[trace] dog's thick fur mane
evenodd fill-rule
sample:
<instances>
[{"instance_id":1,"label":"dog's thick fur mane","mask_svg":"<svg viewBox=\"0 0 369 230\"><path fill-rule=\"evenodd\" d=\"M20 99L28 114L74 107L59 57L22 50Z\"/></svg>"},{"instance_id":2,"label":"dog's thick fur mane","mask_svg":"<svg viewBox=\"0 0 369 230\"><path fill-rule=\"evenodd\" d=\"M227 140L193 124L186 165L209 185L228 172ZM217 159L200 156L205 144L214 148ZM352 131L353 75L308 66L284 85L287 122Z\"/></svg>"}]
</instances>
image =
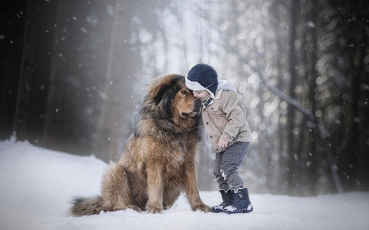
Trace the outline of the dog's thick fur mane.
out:
<instances>
[{"instance_id":1,"label":"dog's thick fur mane","mask_svg":"<svg viewBox=\"0 0 369 230\"><path fill-rule=\"evenodd\" d=\"M134 134L139 137L143 132L146 136L152 134L153 137L158 136L158 132L162 132L164 134L167 132L173 133L177 135L183 134L189 132L198 132L198 117L190 117L182 118L177 114L172 111L172 105L176 95L182 88L184 84L184 77L180 75L167 75L165 79L158 79L154 80L149 89L149 91L144 98L143 104L136 117Z\"/></svg>"}]
</instances>

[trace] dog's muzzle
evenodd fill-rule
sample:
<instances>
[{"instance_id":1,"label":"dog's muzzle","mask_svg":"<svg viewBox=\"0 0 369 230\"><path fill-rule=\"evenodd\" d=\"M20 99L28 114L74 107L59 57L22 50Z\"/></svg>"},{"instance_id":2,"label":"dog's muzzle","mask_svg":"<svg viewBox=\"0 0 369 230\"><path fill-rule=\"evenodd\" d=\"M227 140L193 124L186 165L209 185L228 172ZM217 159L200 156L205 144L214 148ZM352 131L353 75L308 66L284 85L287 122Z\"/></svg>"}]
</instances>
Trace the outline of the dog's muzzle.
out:
<instances>
[{"instance_id":1,"label":"dog's muzzle","mask_svg":"<svg viewBox=\"0 0 369 230\"><path fill-rule=\"evenodd\" d=\"M201 112L201 101L199 100L195 100L194 105L194 109L192 113L189 115L195 116L199 116Z\"/></svg>"},{"instance_id":2,"label":"dog's muzzle","mask_svg":"<svg viewBox=\"0 0 369 230\"><path fill-rule=\"evenodd\" d=\"M182 113L182 116L185 117L191 116L192 117L199 116L201 112L201 101L199 100L195 100L194 104L194 108L192 112L190 113Z\"/></svg>"}]
</instances>

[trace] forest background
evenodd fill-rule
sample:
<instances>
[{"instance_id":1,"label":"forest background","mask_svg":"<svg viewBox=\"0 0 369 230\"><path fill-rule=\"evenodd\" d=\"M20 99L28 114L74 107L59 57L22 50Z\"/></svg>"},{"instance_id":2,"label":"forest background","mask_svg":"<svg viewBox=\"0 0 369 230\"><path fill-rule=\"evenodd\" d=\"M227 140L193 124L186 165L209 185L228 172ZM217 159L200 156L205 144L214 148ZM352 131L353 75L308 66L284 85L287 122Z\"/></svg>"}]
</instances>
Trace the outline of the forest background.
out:
<instances>
[{"instance_id":1,"label":"forest background","mask_svg":"<svg viewBox=\"0 0 369 230\"><path fill-rule=\"evenodd\" d=\"M250 192L306 196L353 191L369 191L369 5L368 1L328 0L153 0L89 0L84 1L62 0L15 0L0 2L0 141L15 135L18 140L27 140L34 145L79 155L93 155L106 161L118 159L131 132L135 113L142 100L148 82L155 77L170 73L185 74L196 63L208 63L217 70L220 78L232 81L243 96L254 141L240 171ZM198 168L199 186L201 190L212 190L216 188L211 176L214 154L205 137L200 146Z\"/></svg>"}]
</instances>

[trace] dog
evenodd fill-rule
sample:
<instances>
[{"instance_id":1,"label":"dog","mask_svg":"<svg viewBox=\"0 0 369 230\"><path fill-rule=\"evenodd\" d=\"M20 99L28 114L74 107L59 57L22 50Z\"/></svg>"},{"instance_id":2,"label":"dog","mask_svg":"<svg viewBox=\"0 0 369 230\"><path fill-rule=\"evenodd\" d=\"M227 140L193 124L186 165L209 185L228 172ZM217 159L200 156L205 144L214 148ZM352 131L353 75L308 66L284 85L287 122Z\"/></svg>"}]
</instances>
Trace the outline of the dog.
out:
<instances>
[{"instance_id":1,"label":"dog","mask_svg":"<svg viewBox=\"0 0 369 230\"><path fill-rule=\"evenodd\" d=\"M101 189L102 195L90 198L80 197L74 198L70 212L74 216L78 216L98 214L102 211L115 211L129 208L139 212L144 211L151 213L162 213L164 209L169 209L174 203L180 194L184 190L190 205L193 211L200 210L204 212L209 212L210 208L200 199L196 175L195 159L197 144L201 137L198 126L198 115L201 109L201 102L194 98L193 94L185 85L185 79L182 75L171 74L155 79L150 85L142 105L136 117L134 129L127 142L124 150L118 162L112 162L102 178Z\"/></svg>"}]
</instances>

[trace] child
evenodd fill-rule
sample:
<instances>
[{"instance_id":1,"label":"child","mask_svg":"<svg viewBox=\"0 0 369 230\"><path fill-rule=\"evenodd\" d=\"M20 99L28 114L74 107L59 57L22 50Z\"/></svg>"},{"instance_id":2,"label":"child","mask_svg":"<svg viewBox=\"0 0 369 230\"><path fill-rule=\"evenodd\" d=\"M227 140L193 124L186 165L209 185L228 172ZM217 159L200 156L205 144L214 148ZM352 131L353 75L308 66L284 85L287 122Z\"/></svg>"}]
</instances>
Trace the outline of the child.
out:
<instances>
[{"instance_id":1,"label":"child","mask_svg":"<svg viewBox=\"0 0 369 230\"><path fill-rule=\"evenodd\" d=\"M250 201L247 188L243 188L243 182L241 178L238 174L238 169L248 152L249 146L251 139L249 126L246 117L245 105L242 102L242 96L238 94L234 85L227 81L223 80L217 80L217 74L214 68L205 64L197 64L191 68L186 77L186 86L193 91L194 96L202 101L202 120L208 137L211 144L216 151L216 157L213 170L214 180L217 182L223 201L220 205L211 208L212 212L239 213L247 213L252 211L253 207Z\"/></svg>"}]
</instances>

